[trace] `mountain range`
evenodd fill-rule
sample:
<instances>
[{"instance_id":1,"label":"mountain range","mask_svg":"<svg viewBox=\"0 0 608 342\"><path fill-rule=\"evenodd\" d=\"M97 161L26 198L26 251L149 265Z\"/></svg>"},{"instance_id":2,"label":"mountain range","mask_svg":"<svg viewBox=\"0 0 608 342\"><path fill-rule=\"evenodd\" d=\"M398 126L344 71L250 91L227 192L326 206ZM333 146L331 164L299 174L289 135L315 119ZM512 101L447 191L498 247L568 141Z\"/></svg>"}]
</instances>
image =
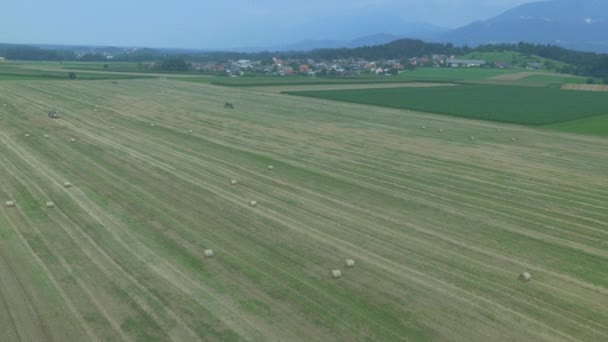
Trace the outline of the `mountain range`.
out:
<instances>
[{"instance_id":1,"label":"mountain range","mask_svg":"<svg viewBox=\"0 0 608 342\"><path fill-rule=\"evenodd\" d=\"M438 42L448 42L460 45L466 44L472 46L485 44L526 42L544 44L552 44L578 50L598 52L608 52L608 0L553 0L528 3L518 6L490 19L475 22L460 28L450 30L428 24L405 22L394 14L380 13L371 13L364 17L335 18L290 28L290 37L298 37L294 32L304 32L309 38L286 44L281 44L264 48L249 48L248 51L271 50L281 51L294 50L308 50L322 48L356 47L370 45L379 45L403 38L415 38Z\"/></svg>"}]
</instances>

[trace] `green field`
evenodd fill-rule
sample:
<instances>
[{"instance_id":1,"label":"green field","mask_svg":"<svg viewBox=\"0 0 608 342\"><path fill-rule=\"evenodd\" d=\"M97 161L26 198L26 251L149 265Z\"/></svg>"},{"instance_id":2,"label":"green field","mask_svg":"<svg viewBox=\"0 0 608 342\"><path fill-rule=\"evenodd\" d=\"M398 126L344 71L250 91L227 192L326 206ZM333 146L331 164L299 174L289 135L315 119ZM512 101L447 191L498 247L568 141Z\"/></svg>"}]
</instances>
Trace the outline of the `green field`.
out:
<instances>
[{"instance_id":1,"label":"green field","mask_svg":"<svg viewBox=\"0 0 608 342\"><path fill-rule=\"evenodd\" d=\"M16 81L49 80L62 80L69 79L68 75L71 70L61 71L36 69L29 65L26 68L19 64L5 63L7 64L0 64L0 81ZM91 80L114 79L122 79L145 78L149 76L143 75L135 75L107 74L82 71L74 71L76 74L77 80Z\"/></svg>"},{"instance_id":2,"label":"green field","mask_svg":"<svg viewBox=\"0 0 608 342\"><path fill-rule=\"evenodd\" d=\"M568 132L583 134L594 135L608 137L608 114L599 116L566 122L549 125L546 127L548 128L561 131Z\"/></svg>"},{"instance_id":3,"label":"green field","mask_svg":"<svg viewBox=\"0 0 608 342\"><path fill-rule=\"evenodd\" d=\"M485 60L488 62L501 63L516 64L525 67L529 63L539 63L543 64L547 62L551 63L555 67L562 67L566 65L565 63L533 55L528 55L513 51L505 51L503 52L474 52L460 57L458 58L465 59L478 59Z\"/></svg>"},{"instance_id":4,"label":"green field","mask_svg":"<svg viewBox=\"0 0 608 342\"><path fill-rule=\"evenodd\" d=\"M288 92L287 94L342 101L404 109L452 115L462 117L528 125L541 125L568 121L600 115L608 114L608 96L600 92L567 91L553 88L492 85L461 85L457 86L425 88L404 88L316 91Z\"/></svg>"},{"instance_id":5,"label":"green field","mask_svg":"<svg viewBox=\"0 0 608 342\"><path fill-rule=\"evenodd\" d=\"M423 81L439 81L443 82L466 81L475 81L486 80L493 77L521 72L519 69L503 69L469 68L422 68L411 71L405 71L399 74L399 77L405 79Z\"/></svg>"},{"instance_id":6,"label":"green field","mask_svg":"<svg viewBox=\"0 0 608 342\"><path fill-rule=\"evenodd\" d=\"M340 102L161 79L124 80L115 86L106 81L73 82L69 81L0 82L0 341L196 341L509 341L606 341L608 334L608 140L518 126ZM527 270L534 278L528 283L518 281L518 275ZM48 119L48 108L58 108L61 119ZM332 280L328 272L340 268L344 277ZM353 269L344 268L344 260L353 258L356 264ZM215 257L205 258L203 250L214 249ZM236 109L224 109L224 102L233 102Z\"/></svg>"}]
</instances>

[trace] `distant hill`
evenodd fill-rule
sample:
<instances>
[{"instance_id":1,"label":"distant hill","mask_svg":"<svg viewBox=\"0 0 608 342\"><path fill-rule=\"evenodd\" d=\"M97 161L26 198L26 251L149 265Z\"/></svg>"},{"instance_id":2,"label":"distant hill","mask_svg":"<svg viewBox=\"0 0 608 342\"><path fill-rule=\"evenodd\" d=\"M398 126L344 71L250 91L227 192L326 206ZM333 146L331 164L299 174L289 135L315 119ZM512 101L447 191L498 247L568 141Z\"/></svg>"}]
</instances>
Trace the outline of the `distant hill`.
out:
<instances>
[{"instance_id":1,"label":"distant hill","mask_svg":"<svg viewBox=\"0 0 608 342\"><path fill-rule=\"evenodd\" d=\"M316 49L347 48L352 48L366 46L383 45L406 37L393 34L376 34L354 39L349 41L331 40L308 40L297 42L292 44L277 46L269 49L273 51L308 51Z\"/></svg>"},{"instance_id":2,"label":"distant hill","mask_svg":"<svg viewBox=\"0 0 608 342\"><path fill-rule=\"evenodd\" d=\"M491 19L474 23L438 36L439 40L459 44L475 45L501 43L515 43L521 41L532 43L552 44L574 49L601 52L608 52L608 0L554 0L553 1L537 2L521 5Z\"/></svg>"}]
</instances>

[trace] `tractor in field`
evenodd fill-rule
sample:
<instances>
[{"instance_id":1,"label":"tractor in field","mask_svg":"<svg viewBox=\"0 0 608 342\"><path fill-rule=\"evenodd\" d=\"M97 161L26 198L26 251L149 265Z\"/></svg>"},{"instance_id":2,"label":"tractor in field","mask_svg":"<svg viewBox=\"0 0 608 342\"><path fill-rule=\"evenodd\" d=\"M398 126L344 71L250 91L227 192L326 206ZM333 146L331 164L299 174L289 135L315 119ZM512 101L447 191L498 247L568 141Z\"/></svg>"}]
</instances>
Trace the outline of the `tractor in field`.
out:
<instances>
[{"instance_id":1,"label":"tractor in field","mask_svg":"<svg viewBox=\"0 0 608 342\"><path fill-rule=\"evenodd\" d=\"M234 109L234 105L232 103L226 102L224 108L229 109Z\"/></svg>"},{"instance_id":2,"label":"tractor in field","mask_svg":"<svg viewBox=\"0 0 608 342\"><path fill-rule=\"evenodd\" d=\"M52 119L58 119L59 117L59 112L57 110L53 110L48 112L48 117Z\"/></svg>"}]
</instances>

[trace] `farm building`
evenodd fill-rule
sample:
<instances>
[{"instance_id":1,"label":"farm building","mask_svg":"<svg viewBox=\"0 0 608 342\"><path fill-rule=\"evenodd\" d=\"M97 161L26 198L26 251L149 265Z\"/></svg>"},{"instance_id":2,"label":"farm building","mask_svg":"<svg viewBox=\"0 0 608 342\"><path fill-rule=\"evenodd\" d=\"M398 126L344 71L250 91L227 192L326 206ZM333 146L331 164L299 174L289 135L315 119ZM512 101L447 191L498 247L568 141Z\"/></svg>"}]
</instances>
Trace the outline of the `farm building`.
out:
<instances>
[{"instance_id":1,"label":"farm building","mask_svg":"<svg viewBox=\"0 0 608 342\"><path fill-rule=\"evenodd\" d=\"M448 59L447 64L451 67L479 67L486 64L486 60L468 60L452 59Z\"/></svg>"}]
</instances>

